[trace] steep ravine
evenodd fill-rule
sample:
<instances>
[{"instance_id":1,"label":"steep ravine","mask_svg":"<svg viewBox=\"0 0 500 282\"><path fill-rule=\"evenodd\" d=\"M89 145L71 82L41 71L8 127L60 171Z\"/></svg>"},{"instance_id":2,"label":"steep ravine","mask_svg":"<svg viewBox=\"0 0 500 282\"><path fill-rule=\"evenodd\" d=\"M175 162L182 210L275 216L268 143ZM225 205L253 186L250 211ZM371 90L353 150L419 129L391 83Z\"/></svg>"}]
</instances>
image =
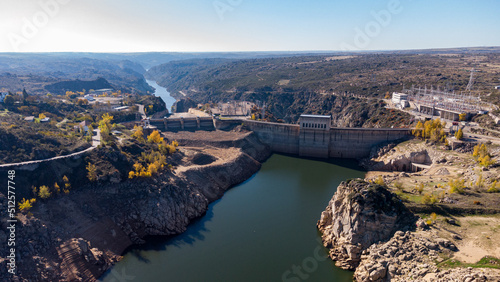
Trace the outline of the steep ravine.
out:
<instances>
[{"instance_id":1,"label":"steep ravine","mask_svg":"<svg viewBox=\"0 0 500 282\"><path fill-rule=\"evenodd\" d=\"M5 281L13 279L20 281L94 281L115 263L129 246L143 243L146 236L153 235L165 236L178 234L186 230L188 224L194 219L203 215L206 211L209 203L221 197L227 189L247 179L259 170L262 161L269 157L270 151L250 132L233 141L238 147L227 146L232 142L221 142L221 146L212 141L210 151L203 147L182 149L183 164L172 171L147 179L143 179L114 184L96 185L72 191L69 195L38 202L32 210L33 217L20 216L16 231L18 266L17 275L13 277L7 273L6 259L0 262L0 280ZM5 242L8 236L6 226L1 226L0 239ZM7 202L5 196L0 194L0 204L3 209ZM1 257L6 258L3 247Z\"/></svg>"}]
</instances>

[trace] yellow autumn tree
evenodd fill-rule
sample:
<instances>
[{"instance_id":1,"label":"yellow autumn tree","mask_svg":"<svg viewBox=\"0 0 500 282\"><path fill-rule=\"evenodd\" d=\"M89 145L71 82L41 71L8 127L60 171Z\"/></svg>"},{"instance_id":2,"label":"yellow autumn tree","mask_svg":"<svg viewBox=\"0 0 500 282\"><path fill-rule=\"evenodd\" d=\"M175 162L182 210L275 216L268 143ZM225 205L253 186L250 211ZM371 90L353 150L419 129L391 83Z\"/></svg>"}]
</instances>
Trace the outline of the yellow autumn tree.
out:
<instances>
[{"instance_id":1,"label":"yellow autumn tree","mask_svg":"<svg viewBox=\"0 0 500 282\"><path fill-rule=\"evenodd\" d=\"M455 138L458 140L462 140L463 138L463 132L461 128L456 132L455 133Z\"/></svg>"},{"instance_id":2,"label":"yellow autumn tree","mask_svg":"<svg viewBox=\"0 0 500 282\"><path fill-rule=\"evenodd\" d=\"M111 130L112 130L113 126L112 122L114 117L110 115L107 113L105 113L99 122L99 128L101 132L101 134L110 134Z\"/></svg>"},{"instance_id":3,"label":"yellow autumn tree","mask_svg":"<svg viewBox=\"0 0 500 282\"><path fill-rule=\"evenodd\" d=\"M65 174L63 177L64 187L63 192L66 194L70 193L69 192L70 187L71 189L71 185L67 176Z\"/></svg>"},{"instance_id":4,"label":"yellow autumn tree","mask_svg":"<svg viewBox=\"0 0 500 282\"><path fill-rule=\"evenodd\" d=\"M137 140L142 143L145 142L143 128L142 126L134 126L134 132L131 136Z\"/></svg>"},{"instance_id":5,"label":"yellow autumn tree","mask_svg":"<svg viewBox=\"0 0 500 282\"><path fill-rule=\"evenodd\" d=\"M161 136L158 130L154 130L148 137L147 136L148 142L153 143L159 144L163 142L165 140Z\"/></svg>"},{"instance_id":6,"label":"yellow autumn tree","mask_svg":"<svg viewBox=\"0 0 500 282\"><path fill-rule=\"evenodd\" d=\"M43 199L46 199L50 197L51 195L51 194L50 190L48 186L42 185L44 186L39 187L38 192L39 197Z\"/></svg>"},{"instance_id":7,"label":"yellow autumn tree","mask_svg":"<svg viewBox=\"0 0 500 282\"><path fill-rule=\"evenodd\" d=\"M27 211L32 208L32 206L36 201L36 199L34 198L27 200L24 197L23 199L18 205L20 211L23 212Z\"/></svg>"},{"instance_id":8,"label":"yellow autumn tree","mask_svg":"<svg viewBox=\"0 0 500 282\"><path fill-rule=\"evenodd\" d=\"M87 178L92 182L96 181L97 179L97 170L95 165L88 162L88 164L86 168L87 170Z\"/></svg>"},{"instance_id":9,"label":"yellow autumn tree","mask_svg":"<svg viewBox=\"0 0 500 282\"><path fill-rule=\"evenodd\" d=\"M474 147L473 156L479 164L479 165L484 167L488 167L494 164L495 164L495 162L491 157L485 144L478 144L478 145Z\"/></svg>"},{"instance_id":10,"label":"yellow autumn tree","mask_svg":"<svg viewBox=\"0 0 500 282\"><path fill-rule=\"evenodd\" d=\"M418 138L423 138L423 134L424 126L422 122L420 121L419 120L415 128L412 132L413 135Z\"/></svg>"}]
</instances>

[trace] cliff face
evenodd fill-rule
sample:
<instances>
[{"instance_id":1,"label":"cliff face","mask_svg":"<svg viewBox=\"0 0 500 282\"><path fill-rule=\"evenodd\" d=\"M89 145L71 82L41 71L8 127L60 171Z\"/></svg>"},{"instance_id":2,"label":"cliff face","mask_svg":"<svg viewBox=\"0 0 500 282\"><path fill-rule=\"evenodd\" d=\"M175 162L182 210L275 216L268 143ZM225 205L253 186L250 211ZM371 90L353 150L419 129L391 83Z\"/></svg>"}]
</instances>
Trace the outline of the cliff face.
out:
<instances>
[{"instance_id":1,"label":"cliff face","mask_svg":"<svg viewBox=\"0 0 500 282\"><path fill-rule=\"evenodd\" d=\"M336 265L344 269L355 269L360 262L362 252L374 243L387 240L398 230L408 230L415 226L416 218L399 200L396 196L379 185L368 183L359 179L340 183L337 191L325 210L322 214L317 226L323 234L322 238L324 245L330 249L330 257L336 261Z\"/></svg>"},{"instance_id":2,"label":"cliff face","mask_svg":"<svg viewBox=\"0 0 500 282\"><path fill-rule=\"evenodd\" d=\"M174 235L183 232L192 220L204 214L210 202L221 197L228 188L247 179L260 168L260 163L270 155L270 151L251 133L242 133L232 142L243 146L237 147L228 147L229 141L218 147L215 141L209 149L205 147L182 149L178 156L179 166L172 171L147 179L139 179L116 184L96 185L75 190L68 195L37 202L32 211L34 216L28 217L20 215L16 230L18 261L17 278L21 281L94 281L116 262L127 247L144 242L143 237L150 235ZM7 273L6 260L0 260L0 280L8 280L14 277ZM8 235L2 221L0 240L6 240ZM4 195L0 194L0 206L6 206L7 201Z\"/></svg>"}]
</instances>

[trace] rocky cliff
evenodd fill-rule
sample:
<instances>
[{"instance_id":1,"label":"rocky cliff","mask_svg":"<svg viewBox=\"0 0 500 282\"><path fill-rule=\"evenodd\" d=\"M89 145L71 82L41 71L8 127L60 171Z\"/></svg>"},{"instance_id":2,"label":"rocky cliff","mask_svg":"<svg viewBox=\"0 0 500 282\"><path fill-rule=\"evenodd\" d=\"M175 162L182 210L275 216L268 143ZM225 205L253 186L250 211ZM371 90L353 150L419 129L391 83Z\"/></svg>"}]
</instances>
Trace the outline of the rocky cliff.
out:
<instances>
[{"instance_id":1,"label":"rocky cliff","mask_svg":"<svg viewBox=\"0 0 500 282\"><path fill-rule=\"evenodd\" d=\"M336 261L336 265L344 269L354 269L360 264L362 252L374 243L387 240L393 236L397 230L408 230L415 227L416 218L400 201L396 196L381 186L366 182L360 179L355 179L342 182L334 196L323 213L317 225L322 234L322 239L325 246L330 249L330 257Z\"/></svg>"},{"instance_id":2,"label":"rocky cliff","mask_svg":"<svg viewBox=\"0 0 500 282\"><path fill-rule=\"evenodd\" d=\"M231 136L224 142L224 132L218 134L224 146L217 146L217 142L212 142L208 150L205 146L185 148L178 154L177 167L156 177L103 185L96 185L80 188L66 195L38 202L32 209L33 217L20 214L16 229L17 247L17 281L94 281L115 263L128 246L144 243L144 237L151 235L174 235L183 232L192 220L204 214L210 202L221 197L228 188L247 179L260 168L260 163L270 155L269 149L260 143L252 133L243 133ZM7 260L0 259L0 280L6 281L14 277L7 273ZM8 234L2 221L0 240L6 242ZM0 193L0 206L6 209L7 201L5 196ZM231 148L229 140L243 146ZM1 258L7 257L2 248Z\"/></svg>"}]
</instances>

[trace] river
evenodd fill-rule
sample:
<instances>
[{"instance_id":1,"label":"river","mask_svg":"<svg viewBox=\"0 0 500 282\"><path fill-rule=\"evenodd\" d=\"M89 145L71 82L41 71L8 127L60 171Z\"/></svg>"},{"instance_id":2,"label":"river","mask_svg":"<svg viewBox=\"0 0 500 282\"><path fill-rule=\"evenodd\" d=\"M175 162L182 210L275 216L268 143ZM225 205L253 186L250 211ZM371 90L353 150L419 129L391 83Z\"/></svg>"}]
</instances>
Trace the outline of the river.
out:
<instances>
[{"instance_id":1,"label":"river","mask_svg":"<svg viewBox=\"0 0 500 282\"><path fill-rule=\"evenodd\" d=\"M154 95L159 97L166 103L166 107L171 113L171 108L176 101L176 99L171 96L167 89L157 84L155 81L151 80L146 80L147 83L151 86L155 88L155 90Z\"/></svg>"},{"instance_id":2,"label":"river","mask_svg":"<svg viewBox=\"0 0 500 282\"><path fill-rule=\"evenodd\" d=\"M180 235L168 238L150 238L147 244L130 249L118 263L104 276L103 281L121 281L126 278L135 281L329 281L352 281L352 272L342 270L336 267L330 259L326 259L327 251L320 243L320 236L316 228L316 224L340 182L349 178L365 176L355 162L346 160L326 161L309 160L274 154L252 178L226 192L223 198L211 204L206 215L189 225L187 231Z\"/></svg>"}]
</instances>

